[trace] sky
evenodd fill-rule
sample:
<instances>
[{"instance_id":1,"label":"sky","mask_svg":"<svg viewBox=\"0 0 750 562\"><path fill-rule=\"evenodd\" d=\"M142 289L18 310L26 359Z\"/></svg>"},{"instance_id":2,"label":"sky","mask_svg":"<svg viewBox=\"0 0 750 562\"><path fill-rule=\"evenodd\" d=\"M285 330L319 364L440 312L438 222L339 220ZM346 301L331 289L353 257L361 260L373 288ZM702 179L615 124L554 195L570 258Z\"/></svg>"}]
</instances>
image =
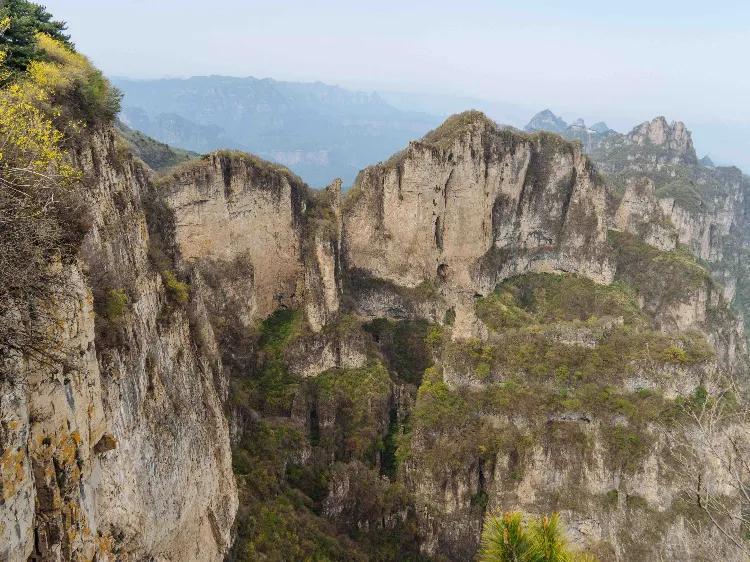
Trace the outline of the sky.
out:
<instances>
[{"instance_id":1,"label":"sky","mask_svg":"<svg viewBox=\"0 0 750 562\"><path fill-rule=\"evenodd\" d=\"M432 0L327 0L262 1L218 0L41 0L56 17L66 20L77 47L108 75L141 78L172 77L217 74L301 81L319 81L351 88L472 97L535 111L548 107L569 120L583 116L588 123L601 120L621 131L656 115L685 121L691 129L706 130L706 138L750 134L750 75L747 71L750 54L750 2L719 0L546 1ZM750 144L733 148L739 155L747 150L750 165Z\"/></svg>"}]
</instances>

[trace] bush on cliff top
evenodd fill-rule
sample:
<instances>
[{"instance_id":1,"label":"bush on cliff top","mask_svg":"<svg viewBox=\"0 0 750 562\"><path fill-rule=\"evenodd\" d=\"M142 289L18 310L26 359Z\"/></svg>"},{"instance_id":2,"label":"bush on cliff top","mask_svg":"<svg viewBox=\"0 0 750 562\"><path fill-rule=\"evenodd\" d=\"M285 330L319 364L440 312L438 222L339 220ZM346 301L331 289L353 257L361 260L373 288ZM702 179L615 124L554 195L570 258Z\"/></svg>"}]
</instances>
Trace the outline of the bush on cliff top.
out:
<instances>
[{"instance_id":1,"label":"bush on cliff top","mask_svg":"<svg viewBox=\"0 0 750 562\"><path fill-rule=\"evenodd\" d=\"M422 141L428 144L434 145L444 149L450 147L454 140L465 130L474 123L482 123L490 125L494 127L496 126L482 111L470 110L461 113L452 115L445 120L440 126L429 132L423 137Z\"/></svg>"},{"instance_id":2,"label":"bush on cliff top","mask_svg":"<svg viewBox=\"0 0 750 562\"><path fill-rule=\"evenodd\" d=\"M59 121L65 124L74 123L80 120L83 124L91 126L103 123L111 123L119 111L122 94L112 86L99 70L92 66L87 58L49 36L41 33L37 36L38 49L44 54L44 58L30 62L27 72L33 81L40 85L49 93L51 110L58 112Z\"/></svg>"},{"instance_id":3,"label":"bush on cliff top","mask_svg":"<svg viewBox=\"0 0 750 562\"><path fill-rule=\"evenodd\" d=\"M598 284L591 280L577 275L541 273L514 277L500 284L492 294L477 301L477 315L490 327L496 329L520 327L533 323L548 323L558 321L585 321L606 316L615 317L622 317L625 322L632 323L645 319L639 309L634 290L624 283L615 283L611 285Z\"/></svg>"}]
</instances>

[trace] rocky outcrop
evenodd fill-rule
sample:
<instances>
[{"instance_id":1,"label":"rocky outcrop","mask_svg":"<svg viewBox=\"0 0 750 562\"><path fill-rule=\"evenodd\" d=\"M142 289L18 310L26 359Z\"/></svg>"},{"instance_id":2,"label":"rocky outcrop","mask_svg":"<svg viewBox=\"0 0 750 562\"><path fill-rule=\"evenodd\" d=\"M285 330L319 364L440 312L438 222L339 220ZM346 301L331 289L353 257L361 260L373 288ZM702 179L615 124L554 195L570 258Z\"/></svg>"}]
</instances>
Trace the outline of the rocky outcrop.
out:
<instances>
[{"instance_id":1,"label":"rocky outcrop","mask_svg":"<svg viewBox=\"0 0 750 562\"><path fill-rule=\"evenodd\" d=\"M633 234L644 240L648 244L662 250L668 251L676 248L678 240L678 233L673 225L665 215L656 198L654 184L649 178L641 177L628 182L625 193L618 207L613 220L613 227Z\"/></svg>"},{"instance_id":2,"label":"rocky outcrop","mask_svg":"<svg viewBox=\"0 0 750 562\"><path fill-rule=\"evenodd\" d=\"M598 169L606 175L604 180L612 194L619 199L626 190L624 206L614 206L613 212L622 213L631 205L632 191L627 191L632 182L639 184L649 181L654 185L654 197L661 207L663 218L677 230L679 243L688 246L693 253L710 264L712 275L724 288L724 297L734 302L737 311L749 318L750 286L744 282L750 224L750 215L747 210L750 195L749 182L739 169L732 167L716 167L709 158L697 159L690 132L682 122L668 123L664 117L658 117L639 125L625 135L610 130L605 132L591 131L585 139L574 133L572 126L559 133L566 138L581 141ZM542 129L557 131L559 127L548 120L538 121ZM664 248L659 234L653 233L648 241Z\"/></svg>"},{"instance_id":3,"label":"rocky outcrop","mask_svg":"<svg viewBox=\"0 0 750 562\"><path fill-rule=\"evenodd\" d=\"M347 267L401 287L414 288L426 282L434 284L450 306L455 308L457 325L462 326L460 334L472 334L471 300L474 294L487 294L503 277L529 271L573 271L607 283L613 274L606 253L606 235L604 190L588 160L580 149L548 134L523 135L508 129L501 129L477 111L456 116L385 163L362 171L346 203L344 218L344 247Z\"/></svg>"},{"instance_id":4,"label":"rocky outcrop","mask_svg":"<svg viewBox=\"0 0 750 562\"><path fill-rule=\"evenodd\" d=\"M313 330L318 332L327 324L335 319L339 311L343 287L343 280L341 256L342 233L341 194L341 180L336 180L312 200L312 212L308 214L306 228L306 243L304 259L305 265L305 305L308 322Z\"/></svg>"},{"instance_id":5,"label":"rocky outcrop","mask_svg":"<svg viewBox=\"0 0 750 562\"><path fill-rule=\"evenodd\" d=\"M247 281L252 285L257 308L255 317L265 317L279 305L294 306L301 302L297 289L301 274L301 248L300 225L306 197L306 186L288 171L249 155L227 152L218 152L206 156L196 162L190 162L160 180L160 184L166 191L166 200L175 217L176 238L181 258L186 265L206 258L230 261L241 255L247 256L252 264L252 277Z\"/></svg>"},{"instance_id":6,"label":"rocky outcrop","mask_svg":"<svg viewBox=\"0 0 750 562\"><path fill-rule=\"evenodd\" d=\"M562 119L548 109L546 109L534 115L527 125L523 129L528 132L545 131L553 132L562 134L566 131L569 125Z\"/></svg>"},{"instance_id":7,"label":"rocky outcrop","mask_svg":"<svg viewBox=\"0 0 750 562\"><path fill-rule=\"evenodd\" d=\"M598 122L591 126L587 126L583 119L579 118L574 123L569 124L549 110L544 110L534 116L523 129L528 132L546 131L556 133L567 139L580 142L584 149L588 152L592 151L604 142L611 137L619 135L611 129L603 122Z\"/></svg>"},{"instance_id":8,"label":"rocky outcrop","mask_svg":"<svg viewBox=\"0 0 750 562\"><path fill-rule=\"evenodd\" d=\"M237 501L229 446L228 427L216 381L221 379L221 366L211 362L195 344L186 308L173 300L149 254L150 230L146 212L152 189L144 168L115 149L113 130L107 128L87 133L74 151L73 159L84 172L85 195L92 225L74 262L60 265L60 287L51 300L32 305L41 312L29 315L25 307L9 312L16 315L19 328L45 335L37 351L3 353L2 463L1 556L8 560L25 560L32 555L39 560L109 559L220 560L227 549ZM123 306L106 309L114 297Z\"/></svg>"},{"instance_id":9,"label":"rocky outcrop","mask_svg":"<svg viewBox=\"0 0 750 562\"><path fill-rule=\"evenodd\" d=\"M645 122L634 128L627 136L628 140L640 146L649 145L666 149L673 154L672 163L697 164L697 158L690 133L681 121L668 123L662 115L649 122Z\"/></svg>"}]
</instances>

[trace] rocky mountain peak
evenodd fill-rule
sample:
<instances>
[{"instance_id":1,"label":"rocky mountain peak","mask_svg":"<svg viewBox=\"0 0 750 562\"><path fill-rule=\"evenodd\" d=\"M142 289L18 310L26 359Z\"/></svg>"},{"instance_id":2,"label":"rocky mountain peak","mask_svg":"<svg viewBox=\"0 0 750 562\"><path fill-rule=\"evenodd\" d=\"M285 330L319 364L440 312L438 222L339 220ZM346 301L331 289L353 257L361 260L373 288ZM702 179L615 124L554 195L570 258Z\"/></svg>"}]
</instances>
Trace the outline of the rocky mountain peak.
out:
<instances>
[{"instance_id":1,"label":"rocky mountain peak","mask_svg":"<svg viewBox=\"0 0 750 562\"><path fill-rule=\"evenodd\" d=\"M437 146L444 147L450 144L465 131L472 128L483 128L488 127L494 130L498 126L482 112L477 110L468 110L448 117L440 126L429 132L422 138L421 142Z\"/></svg>"},{"instance_id":2,"label":"rocky mountain peak","mask_svg":"<svg viewBox=\"0 0 750 562\"><path fill-rule=\"evenodd\" d=\"M674 152L679 159L687 163L696 163L697 159L690 132L686 127L683 122L679 121L668 123L665 117L659 116L649 122L645 122L639 125L628 134L628 138L636 144L643 145L648 143Z\"/></svg>"},{"instance_id":3,"label":"rocky mountain peak","mask_svg":"<svg viewBox=\"0 0 750 562\"><path fill-rule=\"evenodd\" d=\"M557 116L551 111L549 109L545 109L534 116L524 128L525 131L531 132L541 130L560 133L564 132L568 128L568 124L564 120Z\"/></svg>"}]
</instances>

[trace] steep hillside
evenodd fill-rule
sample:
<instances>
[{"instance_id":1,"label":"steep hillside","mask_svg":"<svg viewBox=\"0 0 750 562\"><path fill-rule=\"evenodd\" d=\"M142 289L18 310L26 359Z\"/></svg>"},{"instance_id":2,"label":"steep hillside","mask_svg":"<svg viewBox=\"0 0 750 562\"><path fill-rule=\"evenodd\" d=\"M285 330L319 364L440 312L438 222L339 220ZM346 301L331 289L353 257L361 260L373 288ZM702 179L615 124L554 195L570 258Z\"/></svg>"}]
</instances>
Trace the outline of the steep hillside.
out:
<instances>
[{"instance_id":1,"label":"steep hillside","mask_svg":"<svg viewBox=\"0 0 750 562\"><path fill-rule=\"evenodd\" d=\"M118 120L116 123L116 128L121 137L127 145L129 150L143 161L154 170L160 170L174 166L180 163L198 156L196 153L173 147L155 140L138 131L132 129Z\"/></svg>"},{"instance_id":2,"label":"steep hillside","mask_svg":"<svg viewBox=\"0 0 750 562\"><path fill-rule=\"evenodd\" d=\"M229 444L229 427L221 404L226 392L221 363L196 344L194 333L201 330L200 301L188 300L172 269L168 219L149 179L150 171L119 146L113 122L118 96L87 60L59 41L42 34L35 39L37 53L0 93L0 131L5 149L0 160L3 270L0 292L0 557L4 560L104 560L127 559L221 560L228 547L237 501ZM39 206L32 215L24 213L32 205Z\"/></svg>"},{"instance_id":3,"label":"steep hillside","mask_svg":"<svg viewBox=\"0 0 750 562\"><path fill-rule=\"evenodd\" d=\"M658 204L663 222L673 228L678 243L687 245L698 258L706 260L715 278L724 286L726 298L734 303L737 310L750 322L750 289L747 272L750 243L750 213L749 202L750 179L735 167L715 167L711 161L697 158L690 133L682 122L668 123L664 117L658 117L649 122L644 122L625 135L611 131L599 132L589 129L589 137L583 143L611 191L610 206L615 206L622 197L628 198L628 186L646 182L650 184L649 205ZM573 140L582 140L570 126L561 134ZM544 123L533 120L528 126L544 128Z\"/></svg>"}]
</instances>

